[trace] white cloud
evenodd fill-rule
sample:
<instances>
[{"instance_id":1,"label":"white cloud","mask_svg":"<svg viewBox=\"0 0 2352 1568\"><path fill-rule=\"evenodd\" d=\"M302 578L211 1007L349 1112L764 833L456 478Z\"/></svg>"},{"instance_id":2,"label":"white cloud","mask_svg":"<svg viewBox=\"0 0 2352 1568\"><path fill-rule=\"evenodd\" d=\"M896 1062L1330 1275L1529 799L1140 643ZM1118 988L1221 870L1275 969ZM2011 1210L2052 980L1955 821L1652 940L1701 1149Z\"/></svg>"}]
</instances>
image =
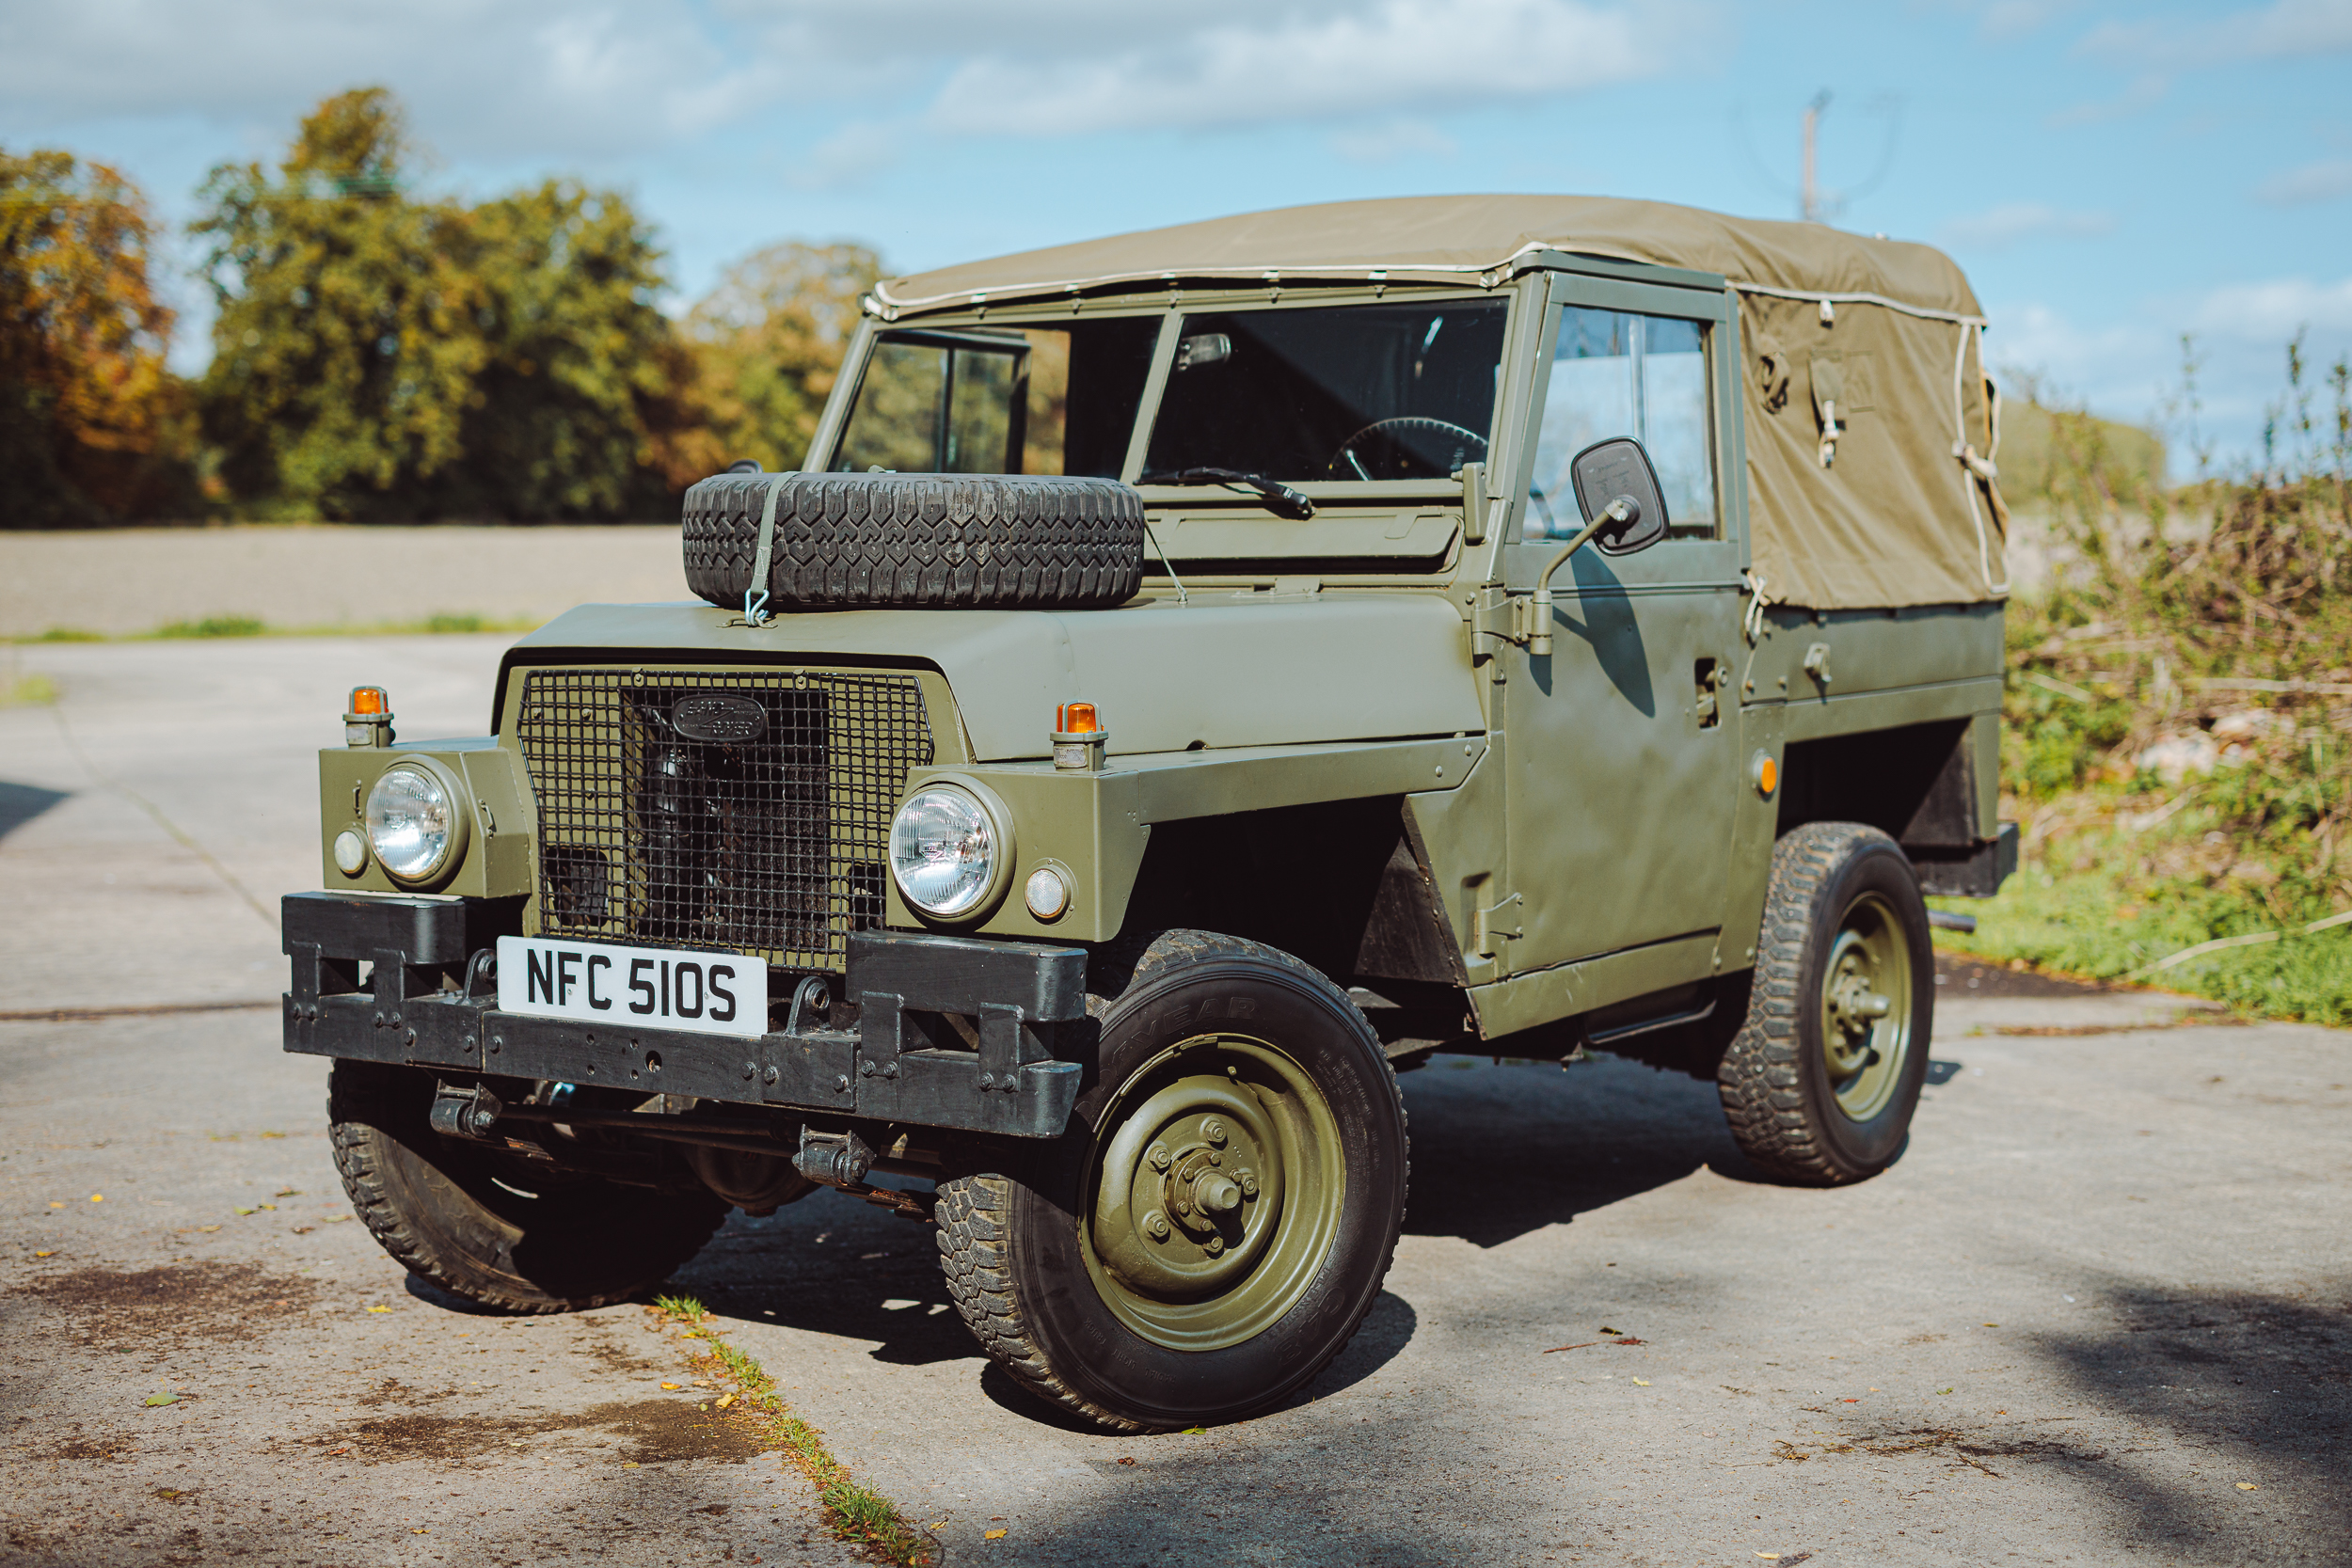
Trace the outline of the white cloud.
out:
<instances>
[{"instance_id":1,"label":"white cloud","mask_svg":"<svg viewBox=\"0 0 2352 1568\"><path fill-rule=\"evenodd\" d=\"M835 191L866 185L878 174L899 162L904 137L898 128L882 122L857 120L841 126L794 161L785 182L791 188L814 191Z\"/></svg>"},{"instance_id":2,"label":"white cloud","mask_svg":"<svg viewBox=\"0 0 2352 1568\"><path fill-rule=\"evenodd\" d=\"M2352 158L2318 162L2265 178L2255 189L2255 198L2268 204L2285 206L2327 201L2352 195Z\"/></svg>"},{"instance_id":3,"label":"white cloud","mask_svg":"<svg viewBox=\"0 0 2352 1568\"><path fill-rule=\"evenodd\" d=\"M2221 285L2200 296L2183 317L2199 334L2231 338L2277 346L2306 326L2328 335L2352 333L2352 276L2328 283L2298 277Z\"/></svg>"},{"instance_id":4,"label":"white cloud","mask_svg":"<svg viewBox=\"0 0 2352 1568\"><path fill-rule=\"evenodd\" d=\"M2022 242L2042 239L2092 239L2113 232L2117 221L2112 214L2097 211L2068 211L2039 203L2012 203L1947 222L1938 232L1939 242L1950 248L1980 251L2004 249Z\"/></svg>"},{"instance_id":5,"label":"white cloud","mask_svg":"<svg viewBox=\"0 0 2352 1568\"><path fill-rule=\"evenodd\" d=\"M118 117L189 114L235 124L283 127L326 93L378 82L397 89L433 142L457 156L600 156L691 135L732 117L774 83L772 67L731 54L684 0L602 7L558 0L409 0L398 7L280 0L79 0L70 5L16 5L0 11L0 97L8 121L72 122Z\"/></svg>"},{"instance_id":6,"label":"white cloud","mask_svg":"<svg viewBox=\"0 0 2352 1568\"><path fill-rule=\"evenodd\" d=\"M1193 129L1353 118L1372 109L1451 107L1503 99L1559 95L1647 76L1666 69L1675 54L1653 27L1668 8L1653 6L1643 13L1572 0L1377 0L1368 7L1274 9L1191 29L1172 24L1156 40L1057 57L1014 50L981 55L956 67L931 108L942 127L963 132L1052 134L1149 127Z\"/></svg>"},{"instance_id":7,"label":"white cloud","mask_svg":"<svg viewBox=\"0 0 2352 1568\"><path fill-rule=\"evenodd\" d=\"M2180 69L2247 60L2296 58L2352 51L2352 0L2273 0L2272 4L2192 23L2163 21L2105 24L2088 33L2077 46L2082 53L2118 64Z\"/></svg>"}]
</instances>

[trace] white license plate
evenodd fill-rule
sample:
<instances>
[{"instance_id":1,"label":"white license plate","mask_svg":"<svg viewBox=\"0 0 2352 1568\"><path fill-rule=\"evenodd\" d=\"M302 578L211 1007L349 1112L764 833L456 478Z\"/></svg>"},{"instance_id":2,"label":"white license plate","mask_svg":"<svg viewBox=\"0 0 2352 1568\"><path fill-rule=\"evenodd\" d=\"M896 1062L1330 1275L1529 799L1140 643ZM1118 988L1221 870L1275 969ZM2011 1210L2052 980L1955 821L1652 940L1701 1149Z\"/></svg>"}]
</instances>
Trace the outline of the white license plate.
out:
<instances>
[{"instance_id":1,"label":"white license plate","mask_svg":"<svg viewBox=\"0 0 2352 1568\"><path fill-rule=\"evenodd\" d=\"M498 942L499 1006L503 1011L607 1024L643 1026L736 1036L764 1035L768 1017L768 971L763 959L735 955L505 936Z\"/></svg>"}]
</instances>

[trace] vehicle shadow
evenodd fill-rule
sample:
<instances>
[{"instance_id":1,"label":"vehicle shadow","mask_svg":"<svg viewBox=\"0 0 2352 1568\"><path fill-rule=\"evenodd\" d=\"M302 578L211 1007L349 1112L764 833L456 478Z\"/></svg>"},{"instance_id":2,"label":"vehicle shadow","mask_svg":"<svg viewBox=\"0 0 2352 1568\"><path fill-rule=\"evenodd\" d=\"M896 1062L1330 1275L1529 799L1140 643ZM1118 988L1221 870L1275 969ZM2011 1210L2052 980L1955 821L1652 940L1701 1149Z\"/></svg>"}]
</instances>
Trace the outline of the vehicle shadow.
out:
<instances>
[{"instance_id":1,"label":"vehicle shadow","mask_svg":"<svg viewBox=\"0 0 2352 1568\"><path fill-rule=\"evenodd\" d=\"M69 798L67 793L0 779L0 838L4 838Z\"/></svg>"}]
</instances>

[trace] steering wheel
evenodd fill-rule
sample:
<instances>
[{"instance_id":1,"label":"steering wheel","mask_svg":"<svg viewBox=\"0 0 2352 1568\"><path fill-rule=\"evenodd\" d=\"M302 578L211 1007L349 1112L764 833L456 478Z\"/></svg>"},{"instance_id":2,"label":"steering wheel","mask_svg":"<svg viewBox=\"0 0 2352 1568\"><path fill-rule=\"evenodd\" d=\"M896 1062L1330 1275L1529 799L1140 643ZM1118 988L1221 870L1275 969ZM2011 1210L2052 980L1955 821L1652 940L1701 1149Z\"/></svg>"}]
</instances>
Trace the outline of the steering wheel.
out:
<instances>
[{"instance_id":1,"label":"steering wheel","mask_svg":"<svg viewBox=\"0 0 2352 1568\"><path fill-rule=\"evenodd\" d=\"M1386 436L1409 457L1420 458L1420 454L1399 438L1408 434L1430 436L1457 442L1453 463L1438 466L1438 474L1448 474L1467 461L1485 458L1489 442L1474 431L1449 421L1419 416L1400 416L1378 420L1361 428L1343 441L1327 464L1327 474L1333 478L1370 481L1379 477L1419 477L1404 475L1379 476L1371 471L1357 450L1359 444L1375 436Z\"/></svg>"}]
</instances>

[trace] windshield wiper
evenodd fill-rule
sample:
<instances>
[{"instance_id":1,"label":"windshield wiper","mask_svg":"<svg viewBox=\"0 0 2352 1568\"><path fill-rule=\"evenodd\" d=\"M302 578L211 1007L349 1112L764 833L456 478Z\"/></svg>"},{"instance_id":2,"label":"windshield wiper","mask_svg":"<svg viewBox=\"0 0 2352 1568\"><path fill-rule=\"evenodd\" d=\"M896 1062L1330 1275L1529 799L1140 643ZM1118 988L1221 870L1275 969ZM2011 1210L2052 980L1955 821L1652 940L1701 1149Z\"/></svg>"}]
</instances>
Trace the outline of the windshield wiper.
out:
<instances>
[{"instance_id":1,"label":"windshield wiper","mask_svg":"<svg viewBox=\"0 0 2352 1568\"><path fill-rule=\"evenodd\" d=\"M1246 487L1255 491L1266 501L1268 509L1279 515L1297 520L1311 518L1316 511L1313 500L1302 492L1256 473L1212 467L1197 467L1172 472L1147 473L1139 476L1138 483L1181 485L1202 485L1216 484Z\"/></svg>"}]
</instances>

